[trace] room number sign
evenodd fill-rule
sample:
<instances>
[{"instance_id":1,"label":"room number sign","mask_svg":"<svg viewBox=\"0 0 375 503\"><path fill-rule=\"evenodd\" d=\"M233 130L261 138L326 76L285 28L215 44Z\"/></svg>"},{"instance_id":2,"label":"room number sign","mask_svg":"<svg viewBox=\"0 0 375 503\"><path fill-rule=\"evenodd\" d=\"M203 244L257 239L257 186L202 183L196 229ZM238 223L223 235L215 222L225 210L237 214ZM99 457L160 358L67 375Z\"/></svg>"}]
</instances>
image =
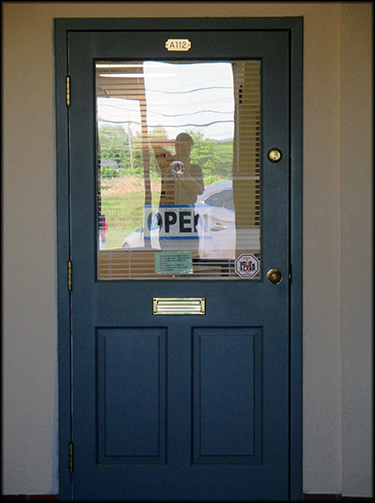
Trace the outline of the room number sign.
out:
<instances>
[{"instance_id":1,"label":"room number sign","mask_svg":"<svg viewBox=\"0 0 375 503\"><path fill-rule=\"evenodd\" d=\"M191 42L187 39L170 39L166 42L165 46L168 51L188 51L191 47Z\"/></svg>"}]
</instances>

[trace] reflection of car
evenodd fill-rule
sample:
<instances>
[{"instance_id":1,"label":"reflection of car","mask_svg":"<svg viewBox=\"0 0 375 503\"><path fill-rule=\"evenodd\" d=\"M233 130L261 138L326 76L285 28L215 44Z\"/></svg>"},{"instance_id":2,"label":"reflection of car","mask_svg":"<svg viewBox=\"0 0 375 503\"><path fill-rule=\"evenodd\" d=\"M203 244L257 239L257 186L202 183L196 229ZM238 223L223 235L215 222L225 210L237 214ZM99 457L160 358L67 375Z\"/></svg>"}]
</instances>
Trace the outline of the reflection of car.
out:
<instances>
[{"instance_id":1,"label":"reflection of car","mask_svg":"<svg viewBox=\"0 0 375 503\"><path fill-rule=\"evenodd\" d=\"M127 236L124 240L122 244L122 248L126 249L133 248L139 248L144 247L144 228L142 227L137 227L133 233Z\"/></svg>"},{"instance_id":2,"label":"reflection of car","mask_svg":"<svg viewBox=\"0 0 375 503\"><path fill-rule=\"evenodd\" d=\"M209 187L199 196L194 210L199 214L198 226L199 242L199 253L201 258L235 258L235 253L236 243L235 216L232 185L232 181L223 181L215 184Z\"/></svg>"},{"instance_id":3,"label":"reflection of car","mask_svg":"<svg viewBox=\"0 0 375 503\"><path fill-rule=\"evenodd\" d=\"M108 228L105 216L104 215L100 215L99 220L99 250L101 250L105 249L105 247L107 239Z\"/></svg>"},{"instance_id":4,"label":"reflection of car","mask_svg":"<svg viewBox=\"0 0 375 503\"><path fill-rule=\"evenodd\" d=\"M199 237L199 256L202 258L221 258L236 259L236 239L235 212L233 198L232 181L223 181L210 186L199 196L195 205L195 215L200 215L197 219L196 229ZM121 248L137 248L144 247L144 231L143 227L138 227L132 234L126 237ZM255 227L245 230L246 234L244 248L253 251L259 251L259 228ZM151 244L151 248L160 249L159 238L159 230L155 222L157 222L158 213L155 214L152 220L150 234ZM189 240L185 240L183 249L189 249L188 244ZM191 222L192 218L188 216L186 221ZM175 242L178 248L179 243Z\"/></svg>"}]
</instances>

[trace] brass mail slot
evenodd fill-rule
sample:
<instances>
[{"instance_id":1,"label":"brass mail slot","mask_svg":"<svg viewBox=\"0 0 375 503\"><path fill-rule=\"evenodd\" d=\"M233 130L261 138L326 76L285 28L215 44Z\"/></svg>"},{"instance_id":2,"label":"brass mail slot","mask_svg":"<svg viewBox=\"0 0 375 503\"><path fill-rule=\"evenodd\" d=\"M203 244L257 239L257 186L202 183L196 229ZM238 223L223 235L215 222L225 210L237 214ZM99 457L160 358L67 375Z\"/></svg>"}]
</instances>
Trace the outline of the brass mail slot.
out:
<instances>
[{"instance_id":1,"label":"brass mail slot","mask_svg":"<svg viewBox=\"0 0 375 503\"><path fill-rule=\"evenodd\" d=\"M188 314L193 315L205 315L205 298L153 298L153 315L184 315Z\"/></svg>"}]
</instances>

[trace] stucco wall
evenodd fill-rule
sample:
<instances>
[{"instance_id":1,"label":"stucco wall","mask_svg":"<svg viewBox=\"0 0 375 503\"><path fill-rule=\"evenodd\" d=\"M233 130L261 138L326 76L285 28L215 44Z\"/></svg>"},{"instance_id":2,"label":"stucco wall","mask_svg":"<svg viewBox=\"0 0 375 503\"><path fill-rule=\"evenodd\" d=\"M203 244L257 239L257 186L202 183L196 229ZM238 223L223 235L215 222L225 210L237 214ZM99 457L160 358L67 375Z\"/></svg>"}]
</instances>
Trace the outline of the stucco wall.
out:
<instances>
[{"instance_id":1,"label":"stucco wall","mask_svg":"<svg viewBox=\"0 0 375 503\"><path fill-rule=\"evenodd\" d=\"M215 17L244 16L304 16L304 345L303 422L304 426L303 467L304 491L308 493L342 493L348 496L370 496L372 492L371 405L371 277L371 117L372 3L290 3L214 2ZM212 16L213 3L208 2L124 3L29 3L3 2L3 252L3 494L38 494L58 492L57 379L56 250L53 73L53 17L179 17Z\"/></svg>"},{"instance_id":2,"label":"stucco wall","mask_svg":"<svg viewBox=\"0 0 375 503\"><path fill-rule=\"evenodd\" d=\"M365 41L371 41L372 35L368 9L356 9L356 5L346 3L342 9L342 53L341 78L342 82L341 103L342 144L341 155L341 230L342 234L341 261L342 278L341 293L342 359L342 489L344 494L367 496L367 474L372 472L373 452L367 433L372 424L370 420L373 409L373 401L371 371L372 337L369 336L372 328L371 302L373 275L372 232L370 232L372 216L370 202L372 183L372 152L372 135L368 126L372 118L373 103L372 86L372 44ZM359 252L356 243L361 243Z\"/></svg>"}]
</instances>

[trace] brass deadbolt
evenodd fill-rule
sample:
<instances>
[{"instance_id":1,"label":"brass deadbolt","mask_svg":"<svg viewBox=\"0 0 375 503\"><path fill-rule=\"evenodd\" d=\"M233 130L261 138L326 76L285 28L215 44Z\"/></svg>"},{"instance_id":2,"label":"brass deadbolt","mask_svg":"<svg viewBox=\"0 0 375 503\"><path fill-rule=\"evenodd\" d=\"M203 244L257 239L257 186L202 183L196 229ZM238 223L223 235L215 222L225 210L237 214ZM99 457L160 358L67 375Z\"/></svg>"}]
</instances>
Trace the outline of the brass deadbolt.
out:
<instances>
[{"instance_id":1,"label":"brass deadbolt","mask_svg":"<svg viewBox=\"0 0 375 503\"><path fill-rule=\"evenodd\" d=\"M268 153L268 159L272 162L274 163L279 162L282 156L281 152L279 149L273 148Z\"/></svg>"},{"instance_id":2,"label":"brass deadbolt","mask_svg":"<svg viewBox=\"0 0 375 503\"><path fill-rule=\"evenodd\" d=\"M268 271L267 275L267 279L270 283L275 285L279 284L282 280L283 277L281 272L277 269L272 269Z\"/></svg>"}]
</instances>

